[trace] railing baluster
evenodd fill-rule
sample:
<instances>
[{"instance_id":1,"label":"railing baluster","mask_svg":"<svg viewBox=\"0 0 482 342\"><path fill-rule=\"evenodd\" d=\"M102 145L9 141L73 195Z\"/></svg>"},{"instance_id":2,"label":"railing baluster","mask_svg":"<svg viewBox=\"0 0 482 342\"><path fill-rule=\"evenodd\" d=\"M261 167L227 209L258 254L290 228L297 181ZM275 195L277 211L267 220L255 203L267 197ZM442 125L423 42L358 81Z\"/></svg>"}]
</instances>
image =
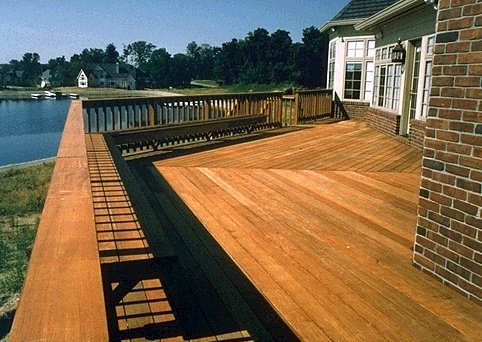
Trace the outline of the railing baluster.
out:
<instances>
[{"instance_id":1,"label":"railing baluster","mask_svg":"<svg viewBox=\"0 0 482 342\"><path fill-rule=\"evenodd\" d=\"M295 125L302 121L313 120L329 114L338 116L338 106L333 105L333 90L314 90L312 91L299 91L290 97L283 97L282 92L208 95L184 96L171 96L156 98L137 98L90 100L82 100L86 121L85 128L86 132L117 131L190 121L199 121L220 118L246 115L265 114L268 122L278 125Z\"/></svg>"}]
</instances>

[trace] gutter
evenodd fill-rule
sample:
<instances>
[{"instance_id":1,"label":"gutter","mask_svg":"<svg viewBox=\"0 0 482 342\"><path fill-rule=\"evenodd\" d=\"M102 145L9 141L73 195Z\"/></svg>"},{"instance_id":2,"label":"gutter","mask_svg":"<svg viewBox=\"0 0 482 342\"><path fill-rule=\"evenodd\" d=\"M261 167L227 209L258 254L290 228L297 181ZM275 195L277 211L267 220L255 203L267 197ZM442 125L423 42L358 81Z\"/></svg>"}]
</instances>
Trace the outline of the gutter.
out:
<instances>
[{"instance_id":1,"label":"gutter","mask_svg":"<svg viewBox=\"0 0 482 342\"><path fill-rule=\"evenodd\" d=\"M358 18L356 19L349 19L341 20L329 21L323 25L320 29L321 32L325 32L332 28L334 28L338 26L343 26L356 25L361 22L367 18Z\"/></svg>"},{"instance_id":2,"label":"gutter","mask_svg":"<svg viewBox=\"0 0 482 342\"><path fill-rule=\"evenodd\" d=\"M369 30L388 20L393 17L408 11L423 4L426 4L427 2L423 0L402 0L392 5L370 17L365 20L358 23L354 26L356 30Z\"/></svg>"}]
</instances>

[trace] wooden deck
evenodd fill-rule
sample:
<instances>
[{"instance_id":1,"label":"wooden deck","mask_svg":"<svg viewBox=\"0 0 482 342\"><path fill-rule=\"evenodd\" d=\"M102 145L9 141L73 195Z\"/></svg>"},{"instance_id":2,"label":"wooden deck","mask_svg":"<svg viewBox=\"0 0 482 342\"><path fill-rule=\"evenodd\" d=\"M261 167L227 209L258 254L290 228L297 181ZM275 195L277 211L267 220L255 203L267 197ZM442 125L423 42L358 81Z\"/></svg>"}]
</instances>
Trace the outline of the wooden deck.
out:
<instances>
[{"instance_id":1,"label":"wooden deck","mask_svg":"<svg viewBox=\"0 0 482 342\"><path fill-rule=\"evenodd\" d=\"M147 182L157 195L158 202L165 207L170 200L177 209L184 203L202 225L197 232L187 229L177 231L192 254L207 253L216 259L216 249L210 239L214 240L236 265L299 338L306 340L420 340L427 341L482 340L482 312L481 308L412 266L412 253L418 196L421 152L374 131L354 120L327 125L314 125L309 128L261 140L154 161L153 165L143 162L131 162L144 174L151 173ZM210 271L200 262L199 266L205 273ZM170 218L175 222L177 213L173 213ZM192 235L200 236L199 240L193 240ZM174 193L179 196L178 200L172 199Z\"/></svg>"},{"instance_id":2,"label":"wooden deck","mask_svg":"<svg viewBox=\"0 0 482 342\"><path fill-rule=\"evenodd\" d=\"M14 341L47 340L137 341L141 340L242 341L299 340L409 340L432 341L482 340L482 311L479 306L411 266L418 196L421 153L356 121L288 128L252 134L247 137L208 142L192 146L178 146L158 154L133 156L124 161L109 135L97 133L84 135L80 103L74 103L70 110L50 189L10 338Z\"/></svg>"}]
</instances>

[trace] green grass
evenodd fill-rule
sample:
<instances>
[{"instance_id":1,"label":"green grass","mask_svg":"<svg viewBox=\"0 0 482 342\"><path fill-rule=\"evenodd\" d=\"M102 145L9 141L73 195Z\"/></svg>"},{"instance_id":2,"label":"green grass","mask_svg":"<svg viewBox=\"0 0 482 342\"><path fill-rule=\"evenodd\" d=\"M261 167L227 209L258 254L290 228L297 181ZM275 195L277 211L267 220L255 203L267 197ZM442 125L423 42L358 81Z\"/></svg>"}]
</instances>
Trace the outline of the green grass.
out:
<instances>
[{"instance_id":1,"label":"green grass","mask_svg":"<svg viewBox=\"0 0 482 342\"><path fill-rule=\"evenodd\" d=\"M179 93L185 95L209 94L212 95L216 94L235 93L261 92L282 91L293 86L291 83L284 83L282 84L272 84L268 85L250 84L236 85L226 86L222 86L207 88L177 88L167 89L164 91L171 91L175 93Z\"/></svg>"},{"instance_id":2,"label":"green grass","mask_svg":"<svg viewBox=\"0 0 482 342\"><path fill-rule=\"evenodd\" d=\"M45 200L54 164L49 163L21 168L16 168L0 172L0 307L5 304L19 292L22 286L27 266L38 225L40 216Z\"/></svg>"},{"instance_id":3,"label":"green grass","mask_svg":"<svg viewBox=\"0 0 482 342\"><path fill-rule=\"evenodd\" d=\"M212 80L197 80L207 87L193 87L179 88L159 89L130 90L111 88L89 88L67 87L54 88L53 91L60 91L63 93L76 93L83 97L92 99L107 98L142 97L155 97L168 95L168 93L174 93L186 95L212 94L238 93L253 92L258 92L281 91L294 85L290 83L264 85L252 84L244 85L218 86L216 82ZM39 93L45 89L33 88L9 88L0 90L0 99L29 99L32 93Z\"/></svg>"},{"instance_id":4,"label":"green grass","mask_svg":"<svg viewBox=\"0 0 482 342\"><path fill-rule=\"evenodd\" d=\"M219 87L219 83L214 80L192 80L191 83L192 85L197 86L210 88L214 88Z\"/></svg>"}]
</instances>

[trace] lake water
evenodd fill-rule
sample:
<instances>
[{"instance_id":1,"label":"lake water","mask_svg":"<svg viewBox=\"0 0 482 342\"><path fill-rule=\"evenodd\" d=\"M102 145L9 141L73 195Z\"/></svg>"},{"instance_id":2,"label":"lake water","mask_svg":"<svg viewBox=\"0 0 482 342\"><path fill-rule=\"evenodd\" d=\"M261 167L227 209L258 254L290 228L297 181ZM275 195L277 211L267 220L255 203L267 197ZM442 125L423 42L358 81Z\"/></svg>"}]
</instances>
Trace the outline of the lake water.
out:
<instances>
[{"instance_id":1,"label":"lake water","mask_svg":"<svg viewBox=\"0 0 482 342\"><path fill-rule=\"evenodd\" d=\"M0 100L0 167L7 165L27 162L56 156L68 109L70 105L70 100L56 100L47 99L43 100Z\"/></svg>"}]
</instances>

